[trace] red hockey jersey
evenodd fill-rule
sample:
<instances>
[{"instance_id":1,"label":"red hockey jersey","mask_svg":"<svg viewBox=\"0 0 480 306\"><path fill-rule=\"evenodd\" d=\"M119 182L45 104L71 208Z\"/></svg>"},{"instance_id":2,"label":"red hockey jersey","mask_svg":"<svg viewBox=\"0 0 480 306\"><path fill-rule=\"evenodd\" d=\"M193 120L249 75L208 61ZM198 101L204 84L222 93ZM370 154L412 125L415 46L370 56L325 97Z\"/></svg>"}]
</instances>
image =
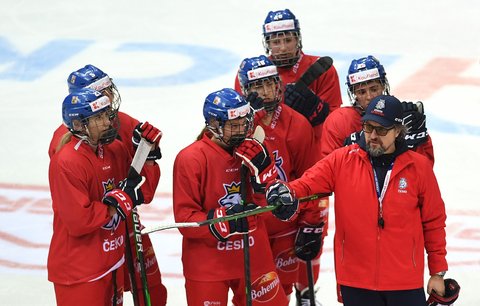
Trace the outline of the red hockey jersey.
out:
<instances>
[{"instance_id":1,"label":"red hockey jersey","mask_svg":"<svg viewBox=\"0 0 480 306\"><path fill-rule=\"evenodd\" d=\"M206 220L208 211L217 207L235 205L241 203L240 185L241 179L240 175L241 159L226 151L211 140L205 133L202 139L195 142L179 152L174 162L173 179L173 194L174 214L176 222L197 222ZM183 236L182 253L183 270L185 278L201 281L216 281L243 278L244 273L243 262L243 243L241 235L231 236L227 242L219 242L209 231L208 226L203 227L179 229ZM275 269L265 227L263 220L259 216L256 230L249 234L250 248L250 262L252 275L264 271L271 271ZM247 201L252 201L256 204L265 203L264 196L259 195L254 199L248 182Z\"/></svg>"},{"instance_id":2,"label":"red hockey jersey","mask_svg":"<svg viewBox=\"0 0 480 306\"><path fill-rule=\"evenodd\" d=\"M111 145L99 146L96 154L88 144L72 136L72 140L51 158L49 170L49 181L54 215L53 226L53 233L48 258L48 279L53 282L66 285L91 281L102 277L111 271L119 267L124 261L125 229L117 215L110 217L107 210L107 206L101 202L105 193L115 188L121 180L125 178L131 161L130 153L121 142L116 140ZM152 171L157 174L157 179L147 180L142 187L146 201L151 201L158 183L159 174L158 165L145 167L146 171Z\"/></svg>"},{"instance_id":3,"label":"red hockey jersey","mask_svg":"<svg viewBox=\"0 0 480 306\"><path fill-rule=\"evenodd\" d=\"M131 156L133 157L135 152L132 142L133 131L136 126L139 122L138 120L130 116L125 113L118 111L118 118L120 122L120 127L118 131L118 137L125 145ZM62 123L55 131L52 137L49 147L48 152L50 159L56 151L56 148L64 134L68 132L68 130Z\"/></svg>"},{"instance_id":4,"label":"red hockey jersey","mask_svg":"<svg viewBox=\"0 0 480 306\"><path fill-rule=\"evenodd\" d=\"M271 122L267 127L260 119L262 118L256 118L256 124L261 126L265 132L265 138L264 142L272 152L277 170L278 178L285 181L293 180L300 177L304 171L313 166L318 159L318 152L315 143L315 138L313 130L306 118L289 107L284 104L280 104L274 114ZM297 222L283 222L270 213L264 215L269 236L283 235L288 234L295 234L298 228L298 223L307 223L313 225L320 224L320 214L317 201L302 204Z\"/></svg>"},{"instance_id":5,"label":"red hockey jersey","mask_svg":"<svg viewBox=\"0 0 480 306\"><path fill-rule=\"evenodd\" d=\"M310 84L309 87L321 100L329 104L330 113L341 106L342 102L338 74L334 66L333 66L325 72L325 73ZM300 58L293 67L287 68L277 67L278 72L285 88L286 84L295 83L303 74L319 57L305 54L301 52ZM317 146L319 149L321 144L320 142L322 134L322 129L323 123L314 127L314 129ZM238 76L237 74L235 81L235 88L238 92L242 93L239 82Z\"/></svg>"}]
</instances>

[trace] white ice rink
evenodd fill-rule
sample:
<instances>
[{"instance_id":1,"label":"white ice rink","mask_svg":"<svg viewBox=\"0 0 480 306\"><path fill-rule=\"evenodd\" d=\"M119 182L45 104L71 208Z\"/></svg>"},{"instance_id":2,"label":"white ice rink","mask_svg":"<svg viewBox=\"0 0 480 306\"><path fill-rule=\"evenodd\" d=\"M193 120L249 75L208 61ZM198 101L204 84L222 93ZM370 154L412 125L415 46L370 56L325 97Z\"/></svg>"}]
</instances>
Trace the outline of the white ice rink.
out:
<instances>
[{"instance_id":1,"label":"white ice rink","mask_svg":"<svg viewBox=\"0 0 480 306\"><path fill-rule=\"evenodd\" d=\"M480 179L480 122L480 5L478 0L388 0L345 1L341 0L265 1L202 0L84 1L16 1L0 0L0 236L0 305L55 305L53 287L46 279L46 261L51 232L51 217L47 172L49 162L47 149L53 131L61 122L61 104L67 92L66 79L69 73L87 64L95 64L113 77L122 95L122 110L142 121L147 120L162 129L162 175L156 200L148 209L142 207L142 220L146 225L173 220L171 209L172 164L177 152L192 142L203 126L202 107L205 96L215 90L232 86L237 67L243 58L262 55L261 26L268 11L290 8L300 21L305 53L333 56L340 78L345 104L349 103L344 86L345 74L351 59L373 54L384 64L393 94L403 100L423 100L427 114L427 124L435 146L435 170L448 211L447 229L449 270L447 275L458 280L462 288L458 305L480 305L478 290L480 282ZM169 295L168 305L185 305L181 261L181 237L176 230L151 235ZM331 233L326 242L318 295L324 306L340 305L336 302ZM125 305L132 305L130 294L125 294Z\"/></svg>"}]
</instances>

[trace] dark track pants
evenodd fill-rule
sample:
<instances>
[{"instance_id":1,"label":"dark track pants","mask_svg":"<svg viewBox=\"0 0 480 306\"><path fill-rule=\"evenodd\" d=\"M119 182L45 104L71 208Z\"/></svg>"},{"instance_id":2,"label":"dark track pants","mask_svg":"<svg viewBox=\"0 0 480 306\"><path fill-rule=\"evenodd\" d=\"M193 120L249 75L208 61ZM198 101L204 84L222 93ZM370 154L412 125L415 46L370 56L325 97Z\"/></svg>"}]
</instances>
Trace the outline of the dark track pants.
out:
<instances>
[{"instance_id":1,"label":"dark track pants","mask_svg":"<svg viewBox=\"0 0 480 306\"><path fill-rule=\"evenodd\" d=\"M426 306L426 300L425 293L423 288L408 290L384 291L377 291L364 289L345 286L341 285L340 287L343 300L344 306L405 306Z\"/></svg>"}]
</instances>

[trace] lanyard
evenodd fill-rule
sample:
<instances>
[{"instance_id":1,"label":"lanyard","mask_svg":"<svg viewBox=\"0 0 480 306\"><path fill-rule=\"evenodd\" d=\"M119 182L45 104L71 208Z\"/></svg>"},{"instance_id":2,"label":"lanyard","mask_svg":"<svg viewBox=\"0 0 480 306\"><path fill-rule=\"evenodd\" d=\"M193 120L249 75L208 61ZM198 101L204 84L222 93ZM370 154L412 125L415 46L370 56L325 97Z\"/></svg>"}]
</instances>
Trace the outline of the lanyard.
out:
<instances>
[{"instance_id":1,"label":"lanyard","mask_svg":"<svg viewBox=\"0 0 480 306\"><path fill-rule=\"evenodd\" d=\"M389 167L385 177L383 186L381 190L380 191L380 187L378 177L372 162L372 166L374 175L376 191L379 203L379 209L378 224L383 230L385 223L383 217L383 200L387 189L391 174L393 166L393 161Z\"/></svg>"}]
</instances>

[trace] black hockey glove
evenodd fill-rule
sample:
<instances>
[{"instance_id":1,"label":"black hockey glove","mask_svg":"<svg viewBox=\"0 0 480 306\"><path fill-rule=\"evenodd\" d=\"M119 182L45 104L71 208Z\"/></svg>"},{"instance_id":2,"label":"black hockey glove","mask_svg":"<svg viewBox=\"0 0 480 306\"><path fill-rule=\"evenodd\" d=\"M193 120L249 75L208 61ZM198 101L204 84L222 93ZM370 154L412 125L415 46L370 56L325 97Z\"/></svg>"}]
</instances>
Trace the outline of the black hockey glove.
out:
<instances>
[{"instance_id":1,"label":"black hockey glove","mask_svg":"<svg viewBox=\"0 0 480 306\"><path fill-rule=\"evenodd\" d=\"M348 137L344 140L344 146L347 146L352 144L359 143L361 137L364 132L362 131L358 131L360 132L355 132L353 133Z\"/></svg>"},{"instance_id":2,"label":"black hockey glove","mask_svg":"<svg viewBox=\"0 0 480 306\"><path fill-rule=\"evenodd\" d=\"M142 137L147 141L154 144L154 150L150 151L147 157L147 160L158 160L162 158L161 149L160 151L159 142L162 136L162 132L147 122L143 123L139 123L134 129L132 137L132 142L135 151L139 144Z\"/></svg>"},{"instance_id":3,"label":"black hockey glove","mask_svg":"<svg viewBox=\"0 0 480 306\"><path fill-rule=\"evenodd\" d=\"M279 180L276 180L267 185L266 190L266 200L269 205L274 205L279 207L272 211L272 214L279 219L283 221L289 221L295 218L298 212L299 203L295 196L293 192L289 187L287 183Z\"/></svg>"},{"instance_id":4,"label":"black hockey glove","mask_svg":"<svg viewBox=\"0 0 480 306\"><path fill-rule=\"evenodd\" d=\"M140 188L143 184L145 181L145 177L139 175L134 178L127 178L123 180L119 183L119 189L120 189L126 193L131 198L133 205L133 207L140 205L144 203L144 197L142 192Z\"/></svg>"},{"instance_id":5,"label":"black hockey glove","mask_svg":"<svg viewBox=\"0 0 480 306\"><path fill-rule=\"evenodd\" d=\"M253 91L249 93L246 98L246 101L249 102L251 107L256 111L262 110L264 107L264 103L262 98L260 97L259 96L257 92Z\"/></svg>"},{"instance_id":6,"label":"black hockey glove","mask_svg":"<svg viewBox=\"0 0 480 306\"><path fill-rule=\"evenodd\" d=\"M323 236L324 222L322 222L316 226L307 226L299 228L297 234L295 242L295 253L297 257L305 261L312 260L318 255L322 245L323 241Z\"/></svg>"},{"instance_id":7,"label":"black hockey glove","mask_svg":"<svg viewBox=\"0 0 480 306\"><path fill-rule=\"evenodd\" d=\"M218 240L223 242L227 241L230 236L235 235L245 234L254 231L256 228L256 215L243 218L237 218L239 219L210 224L209 227L211 234ZM234 214L254 209L258 206L254 204L249 204L245 205L235 204L228 208L222 207L210 210L207 215L207 220L209 220Z\"/></svg>"},{"instance_id":8,"label":"black hockey glove","mask_svg":"<svg viewBox=\"0 0 480 306\"><path fill-rule=\"evenodd\" d=\"M407 129L407 133L405 137L406 142L408 147L411 149L427 141L428 135L426 124L426 117L424 113L423 107L423 103L419 101L415 103L411 102L402 102L403 114L403 124Z\"/></svg>"},{"instance_id":9,"label":"black hockey glove","mask_svg":"<svg viewBox=\"0 0 480 306\"><path fill-rule=\"evenodd\" d=\"M296 84L287 84L284 96L285 105L286 104L307 118L313 127L318 125L324 122L329 113L329 105L323 101L317 96L306 86L302 83L298 83Z\"/></svg>"},{"instance_id":10,"label":"black hockey glove","mask_svg":"<svg viewBox=\"0 0 480 306\"><path fill-rule=\"evenodd\" d=\"M102 202L108 206L111 206L115 208L118 214L122 220L125 220L131 213L132 208L133 209L134 205L129 195L125 192L119 189L115 189L105 194Z\"/></svg>"},{"instance_id":11,"label":"black hockey glove","mask_svg":"<svg viewBox=\"0 0 480 306\"><path fill-rule=\"evenodd\" d=\"M246 138L235 150L235 154L241 158L244 163L250 170L250 174L254 177L257 184L265 184L277 178L277 174L273 156L269 153L264 144L253 138Z\"/></svg>"},{"instance_id":12,"label":"black hockey glove","mask_svg":"<svg viewBox=\"0 0 480 306\"><path fill-rule=\"evenodd\" d=\"M446 279L444 280L445 286L445 295L443 296L438 295L433 289L428 299L427 302L427 306L446 305L454 305L454 303L458 298L460 290L460 287L458 283L453 279Z\"/></svg>"}]
</instances>

